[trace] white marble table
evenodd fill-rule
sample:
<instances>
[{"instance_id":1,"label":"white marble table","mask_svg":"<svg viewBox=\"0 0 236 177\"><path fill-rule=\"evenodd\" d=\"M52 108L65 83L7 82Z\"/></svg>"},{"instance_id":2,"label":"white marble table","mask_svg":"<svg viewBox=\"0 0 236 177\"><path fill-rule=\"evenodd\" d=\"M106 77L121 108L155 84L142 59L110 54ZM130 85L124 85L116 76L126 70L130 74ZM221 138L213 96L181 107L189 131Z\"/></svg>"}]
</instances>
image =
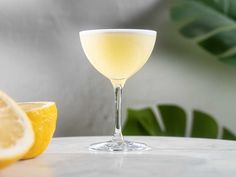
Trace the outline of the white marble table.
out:
<instances>
[{"instance_id":1,"label":"white marble table","mask_svg":"<svg viewBox=\"0 0 236 177\"><path fill-rule=\"evenodd\" d=\"M129 137L125 139L131 139L142 142L145 142L152 147L152 150L139 153L96 153L88 151L88 145L92 143L109 139L108 137L73 137L69 138L54 138L47 151L42 155L37 158L18 162L0 172L0 177L127 177L193 177L236 177L236 142L234 141L215 140L203 139L179 138L155 137Z\"/></svg>"}]
</instances>

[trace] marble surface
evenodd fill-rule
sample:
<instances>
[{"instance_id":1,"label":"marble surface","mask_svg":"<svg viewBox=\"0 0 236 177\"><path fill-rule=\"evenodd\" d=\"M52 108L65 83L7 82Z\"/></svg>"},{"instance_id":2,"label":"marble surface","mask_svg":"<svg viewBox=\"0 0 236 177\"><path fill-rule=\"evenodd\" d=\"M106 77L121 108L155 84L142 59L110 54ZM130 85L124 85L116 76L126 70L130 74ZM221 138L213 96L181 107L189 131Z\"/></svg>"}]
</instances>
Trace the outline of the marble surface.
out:
<instances>
[{"instance_id":1,"label":"marble surface","mask_svg":"<svg viewBox=\"0 0 236 177\"><path fill-rule=\"evenodd\" d=\"M159 137L127 137L128 140L135 140L141 142L145 142L153 148L148 151L136 153L99 153L89 152L88 147L91 143L107 140L110 138L108 137L71 137L67 138L54 138L46 152L37 158L18 162L0 172L0 177L104 177L124 177L128 176L139 177L202 177L236 177L236 142L234 141L215 140L203 139L181 138Z\"/></svg>"}]
</instances>

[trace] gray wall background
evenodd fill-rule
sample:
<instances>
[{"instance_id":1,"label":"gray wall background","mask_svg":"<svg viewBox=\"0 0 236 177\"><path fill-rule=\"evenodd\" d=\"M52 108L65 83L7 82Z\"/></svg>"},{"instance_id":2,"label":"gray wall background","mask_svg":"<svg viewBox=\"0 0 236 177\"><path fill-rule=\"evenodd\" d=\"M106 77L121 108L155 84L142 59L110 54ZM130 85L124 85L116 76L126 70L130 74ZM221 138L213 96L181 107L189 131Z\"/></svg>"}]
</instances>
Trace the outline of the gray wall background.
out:
<instances>
[{"instance_id":1,"label":"gray wall background","mask_svg":"<svg viewBox=\"0 0 236 177\"><path fill-rule=\"evenodd\" d=\"M107 135L112 133L113 127L113 96L111 84L89 64L82 50L79 40L79 30L102 28L146 28L153 29L158 31L156 47L152 56L144 67L126 83L124 93L124 107L137 107L152 106L163 103L173 103L184 107L190 118L192 109L198 109L209 113L216 117L219 123L226 126L236 133L236 68L220 63L213 57L197 47L193 43L182 38L169 18L168 1L164 0L102 0L98 1L88 0L49 0L45 1L39 0L1 0L0 6L0 88L19 101L34 101L47 100L56 102L59 110L59 116L56 136L95 135Z\"/></svg>"}]
</instances>

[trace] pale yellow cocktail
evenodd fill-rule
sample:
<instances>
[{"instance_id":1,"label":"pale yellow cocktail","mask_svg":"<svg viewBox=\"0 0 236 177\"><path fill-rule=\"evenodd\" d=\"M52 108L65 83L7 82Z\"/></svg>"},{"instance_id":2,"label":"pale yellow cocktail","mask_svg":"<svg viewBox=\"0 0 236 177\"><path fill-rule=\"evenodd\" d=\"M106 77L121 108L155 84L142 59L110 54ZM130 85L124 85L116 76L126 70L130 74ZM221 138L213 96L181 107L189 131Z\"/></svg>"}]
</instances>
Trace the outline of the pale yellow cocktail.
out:
<instances>
[{"instance_id":1,"label":"pale yellow cocktail","mask_svg":"<svg viewBox=\"0 0 236 177\"><path fill-rule=\"evenodd\" d=\"M111 80L126 80L141 68L145 64L149 57L153 49L156 37L154 31L139 30L132 31L132 30L94 30L90 31L81 32L80 35L82 46L87 57L92 65L101 73Z\"/></svg>"},{"instance_id":2,"label":"pale yellow cocktail","mask_svg":"<svg viewBox=\"0 0 236 177\"><path fill-rule=\"evenodd\" d=\"M84 31L80 32L80 38L82 45L84 51L87 57L90 62L98 71L111 80L114 89L115 97L115 128L114 135L111 141L97 143L90 145L89 149L93 151L142 151L150 148L146 145L147 144L128 141L124 141L122 133L121 103L122 89L127 79L131 77L135 73L144 65L150 56L155 44L156 36L156 32L151 30L125 29L103 29L101 30L92 30Z\"/></svg>"}]
</instances>

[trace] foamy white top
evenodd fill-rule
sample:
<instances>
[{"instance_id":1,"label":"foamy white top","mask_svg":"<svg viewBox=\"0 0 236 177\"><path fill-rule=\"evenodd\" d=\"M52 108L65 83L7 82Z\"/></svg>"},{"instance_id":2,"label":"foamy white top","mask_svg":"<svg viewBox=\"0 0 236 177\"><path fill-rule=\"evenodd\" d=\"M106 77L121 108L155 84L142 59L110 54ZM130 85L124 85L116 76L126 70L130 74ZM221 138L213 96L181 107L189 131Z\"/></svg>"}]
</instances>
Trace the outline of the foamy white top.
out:
<instances>
[{"instance_id":1,"label":"foamy white top","mask_svg":"<svg viewBox=\"0 0 236 177\"><path fill-rule=\"evenodd\" d=\"M141 34L140 33L148 35L156 35L157 32L153 30L141 29L97 29L93 30L85 30L80 32L81 36L82 34L97 33L137 33Z\"/></svg>"}]
</instances>

